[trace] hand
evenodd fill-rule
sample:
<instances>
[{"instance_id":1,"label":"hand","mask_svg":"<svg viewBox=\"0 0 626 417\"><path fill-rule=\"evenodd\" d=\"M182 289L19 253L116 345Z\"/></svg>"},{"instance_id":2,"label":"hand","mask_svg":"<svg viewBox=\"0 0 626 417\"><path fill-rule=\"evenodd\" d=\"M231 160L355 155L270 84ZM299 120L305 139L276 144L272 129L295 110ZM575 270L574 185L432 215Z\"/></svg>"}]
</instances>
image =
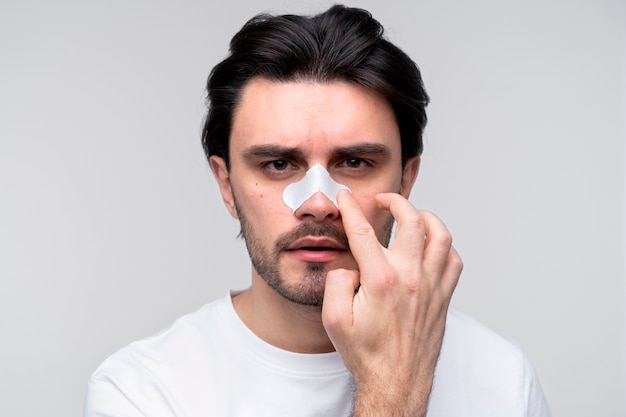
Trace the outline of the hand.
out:
<instances>
[{"instance_id":1,"label":"hand","mask_svg":"<svg viewBox=\"0 0 626 417\"><path fill-rule=\"evenodd\" d=\"M322 318L326 331L345 364L354 377L356 388L354 416L421 416L425 415L443 337L448 306L462 269L462 261L451 243L451 236L443 223L432 213L416 210L402 195L391 193L378 194L375 201L380 209L390 211L397 223L395 240L388 249L380 244L372 227L364 216L358 203L348 191L341 191L338 196L338 204L351 251L359 267L359 271L339 269L327 273Z\"/></svg>"}]
</instances>

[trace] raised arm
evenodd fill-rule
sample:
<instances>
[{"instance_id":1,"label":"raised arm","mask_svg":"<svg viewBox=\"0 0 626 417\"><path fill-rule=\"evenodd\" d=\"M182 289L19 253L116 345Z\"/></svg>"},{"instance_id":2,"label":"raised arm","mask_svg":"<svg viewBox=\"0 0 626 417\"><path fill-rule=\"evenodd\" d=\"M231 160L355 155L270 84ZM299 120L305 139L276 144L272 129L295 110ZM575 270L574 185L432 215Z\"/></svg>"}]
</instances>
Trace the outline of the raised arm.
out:
<instances>
[{"instance_id":1,"label":"raised arm","mask_svg":"<svg viewBox=\"0 0 626 417\"><path fill-rule=\"evenodd\" d=\"M352 253L360 270L332 270L327 275L323 311L323 321L328 334L348 369L352 372L356 385L354 416L395 416L418 417L425 416L443 336L448 306L462 269L462 261L453 246L451 236L444 224L432 213L416 210L402 195L390 193L378 194L376 200L379 208L390 211L397 223L395 240L388 249L381 245L357 202L348 192L342 191L338 196L339 207Z\"/></svg>"}]
</instances>

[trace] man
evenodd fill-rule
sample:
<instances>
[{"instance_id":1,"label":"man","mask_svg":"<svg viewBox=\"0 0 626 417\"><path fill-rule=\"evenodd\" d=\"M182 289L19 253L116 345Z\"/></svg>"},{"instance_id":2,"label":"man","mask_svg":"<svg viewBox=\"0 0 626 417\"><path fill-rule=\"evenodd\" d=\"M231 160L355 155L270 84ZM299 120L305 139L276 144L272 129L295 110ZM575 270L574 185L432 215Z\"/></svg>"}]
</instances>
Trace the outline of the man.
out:
<instances>
[{"instance_id":1,"label":"man","mask_svg":"<svg viewBox=\"0 0 626 417\"><path fill-rule=\"evenodd\" d=\"M231 42L231 55L215 67L208 80L209 110L203 133L203 144L229 213L239 219L253 267L250 288L212 303L178 321L166 331L121 350L106 361L90 379L85 407L86 416L550 416L534 371L521 351L515 345L448 307L463 265L444 224L432 213L416 210L407 199L418 172L428 99L417 66L404 53L383 38L381 25L365 11L336 6L317 16L258 16L246 24ZM389 243L395 219L395 239Z\"/></svg>"}]
</instances>

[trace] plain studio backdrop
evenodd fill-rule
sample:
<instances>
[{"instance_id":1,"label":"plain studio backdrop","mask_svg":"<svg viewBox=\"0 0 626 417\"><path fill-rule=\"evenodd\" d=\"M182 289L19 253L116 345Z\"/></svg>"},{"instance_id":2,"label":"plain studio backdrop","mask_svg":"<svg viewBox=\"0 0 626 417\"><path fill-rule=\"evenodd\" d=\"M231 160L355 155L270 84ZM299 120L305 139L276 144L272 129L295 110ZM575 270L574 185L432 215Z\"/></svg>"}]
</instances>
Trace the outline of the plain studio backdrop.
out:
<instances>
[{"instance_id":1,"label":"plain studio backdrop","mask_svg":"<svg viewBox=\"0 0 626 417\"><path fill-rule=\"evenodd\" d=\"M303 1L54 1L1 1L0 12L0 416L80 416L87 378L108 355L130 342L149 335L228 291L248 286L250 269L243 241L236 239L238 225L226 212L200 146L200 131L204 115L205 81L210 69L226 55L228 42L244 21L260 11L307 13L324 10L329 4ZM432 210L445 220L466 267L452 303L500 332L519 341L535 365L556 417L626 416L624 184L626 113L626 3L611 0L451 1L365 0L346 4L368 8L386 27L387 35L418 62L431 98L421 173L410 199L417 207Z\"/></svg>"}]
</instances>

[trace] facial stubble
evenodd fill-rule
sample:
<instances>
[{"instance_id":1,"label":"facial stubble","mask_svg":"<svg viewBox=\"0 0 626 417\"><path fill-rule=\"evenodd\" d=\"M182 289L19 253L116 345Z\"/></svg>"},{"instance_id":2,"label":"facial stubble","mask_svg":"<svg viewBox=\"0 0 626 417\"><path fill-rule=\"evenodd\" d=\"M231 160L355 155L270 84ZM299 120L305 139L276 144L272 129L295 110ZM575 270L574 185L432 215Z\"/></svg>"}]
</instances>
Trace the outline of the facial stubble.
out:
<instances>
[{"instance_id":1,"label":"facial stubble","mask_svg":"<svg viewBox=\"0 0 626 417\"><path fill-rule=\"evenodd\" d=\"M322 262L307 262L300 278L289 284L285 279L280 270L281 266L281 258L291 245L299 239L309 236L324 236L335 240L345 248L349 248L347 236L334 223L323 223L303 222L293 230L280 235L270 250L263 243L256 231L235 199L234 200L241 227L240 235L244 240L253 266L258 275L272 288L280 295L289 301L300 305L322 307L326 275L328 271L327 264ZM386 248L390 240L394 222L393 217L389 214L382 228L376 231L379 242Z\"/></svg>"}]
</instances>

